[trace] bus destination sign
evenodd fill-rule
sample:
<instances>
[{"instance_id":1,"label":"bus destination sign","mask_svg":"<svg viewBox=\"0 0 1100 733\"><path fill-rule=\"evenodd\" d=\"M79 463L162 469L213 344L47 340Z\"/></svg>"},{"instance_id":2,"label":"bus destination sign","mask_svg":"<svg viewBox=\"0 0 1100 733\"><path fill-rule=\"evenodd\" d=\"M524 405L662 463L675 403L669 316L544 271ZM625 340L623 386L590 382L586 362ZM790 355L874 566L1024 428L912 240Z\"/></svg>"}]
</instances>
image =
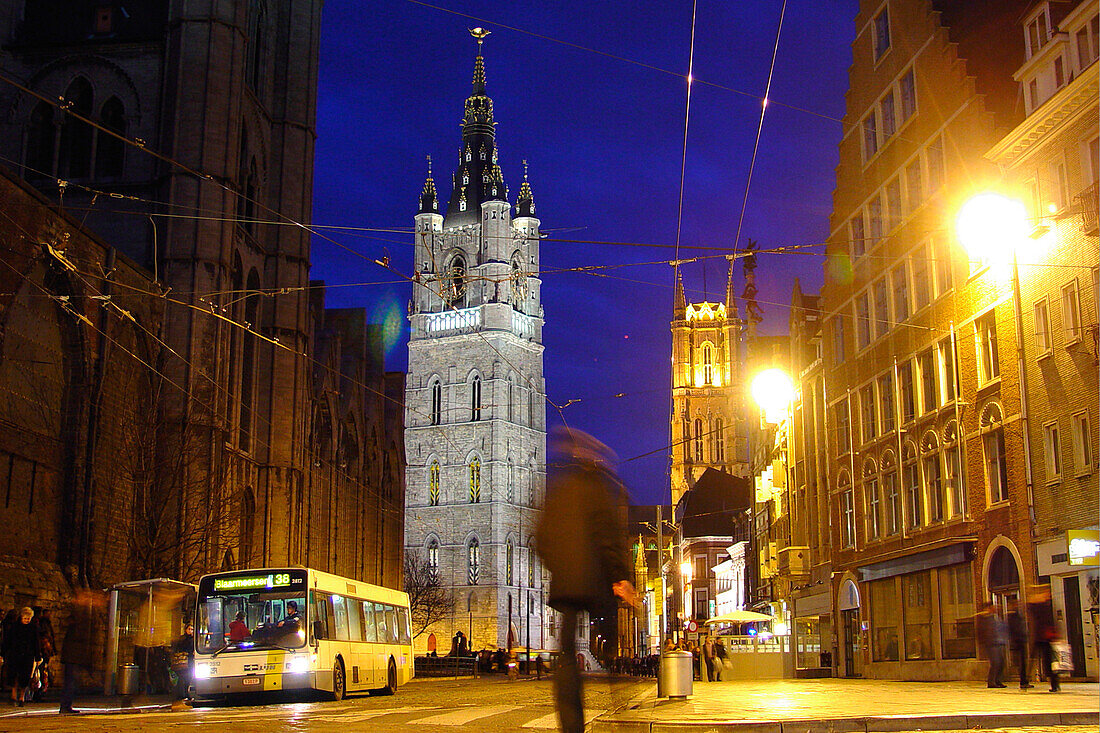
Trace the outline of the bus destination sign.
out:
<instances>
[{"instance_id":1,"label":"bus destination sign","mask_svg":"<svg viewBox=\"0 0 1100 733\"><path fill-rule=\"evenodd\" d=\"M264 588L279 588L291 586L291 576L288 572L263 575L215 578L214 583L214 591L237 590L250 590Z\"/></svg>"}]
</instances>

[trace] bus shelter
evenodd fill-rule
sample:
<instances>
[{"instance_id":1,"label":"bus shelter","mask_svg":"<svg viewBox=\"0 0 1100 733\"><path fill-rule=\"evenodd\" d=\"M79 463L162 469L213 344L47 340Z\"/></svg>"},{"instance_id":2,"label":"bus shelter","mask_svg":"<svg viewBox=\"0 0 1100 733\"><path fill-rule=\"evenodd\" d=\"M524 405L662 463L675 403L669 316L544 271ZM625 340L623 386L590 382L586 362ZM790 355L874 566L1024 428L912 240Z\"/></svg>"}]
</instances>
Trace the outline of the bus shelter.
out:
<instances>
[{"instance_id":1,"label":"bus shelter","mask_svg":"<svg viewBox=\"0 0 1100 733\"><path fill-rule=\"evenodd\" d=\"M170 649L172 642L183 634L184 621L193 619L197 593L197 585L170 579L161 578L120 583L110 589L107 626L105 693L112 696L116 689L119 664L136 664L141 671L140 690L152 693L170 692L171 688L169 673Z\"/></svg>"}]
</instances>

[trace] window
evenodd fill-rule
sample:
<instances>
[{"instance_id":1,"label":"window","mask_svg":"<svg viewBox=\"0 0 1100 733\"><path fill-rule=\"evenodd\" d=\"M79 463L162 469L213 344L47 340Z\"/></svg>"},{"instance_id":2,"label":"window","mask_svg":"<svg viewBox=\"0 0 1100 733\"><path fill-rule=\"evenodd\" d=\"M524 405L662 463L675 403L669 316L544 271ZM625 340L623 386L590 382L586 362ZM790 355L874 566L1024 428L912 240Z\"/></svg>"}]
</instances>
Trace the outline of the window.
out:
<instances>
[{"instance_id":1,"label":"window","mask_svg":"<svg viewBox=\"0 0 1100 733\"><path fill-rule=\"evenodd\" d=\"M884 578L869 582L870 608L870 617L872 633L872 648L874 661L899 661L900 655L898 633L898 625L901 614L897 599L895 577Z\"/></svg>"},{"instance_id":2,"label":"window","mask_svg":"<svg viewBox=\"0 0 1100 733\"><path fill-rule=\"evenodd\" d=\"M1008 500L1007 466L1002 421L1003 417L999 405L992 403L986 407L982 414L981 421L986 483L988 489L990 505Z\"/></svg>"},{"instance_id":3,"label":"window","mask_svg":"<svg viewBox=\"0 0 1100 733\"><path fill-rule=\"evenodd\" d=\"M929 434L923 442L924 446L924 453L922 457L922 470L929 522L942 522L945 517L945 503L942 468L938 451L938 443L933 433Z\"/></svg>"},{"instance_id":4,"label":"window","mask_svg":"<svg viewBox=\"0 0 1100 733\"><path fill-rule=\"evenodd\" d=\"M936 297L941 296L950 290L953 284L951 254L948 241L942 237L935 240L932 245L935 260L936 286Z\"/></svg>"},{"instance_id":5,"label":"window","mask_svg":"<svg viewBox=\"0 0 1100 733\"><path fill-rule=\"evenodd\" d=\"M891 325L889 317L889 302L887 278L883 277L878 280L874 286L875 330L875 337L878 338L883 336L888 332Z\"/></svg>"},{"instance_id":6,"label":"window","mask_svg":"<svg viewBox=\"0 0 1100 733\"><path fill-rule=\"evenodd\" d=\"M950 501L949 512L952 517L964 515L967 509L966 495L962 480L960 450L956 441L944 447L944 460L946 476L947 495ZM954 423L951 424L952 440L957 441L954 431Z\"/></svg>"},{"instance_id":7,"label":"window","mask_svg":"<svg viewBox=\"0 0 1100 733\"><path fill-rule=\"evenodd\" d=\"M999 377L999 359L997 343L995 313L991 311L976 320L976 329L980 378L983 384Z\"/></svg>"},{"instance_id":8,"label":"window","mask_svg":"<svg viewBox=\"0 0 1100 733\"><path fill-rule=\"evenodd\" d=\"M936 139L926 148L926 155L929 192L937 191L944 183L945 171L944 153L942 139Z\"/></svg>"},{"instance_id":9,"label":"window","mask_svg":"<svg viewBox=\"0 0 1100 733\"><path fill-rule=\"evenodd\" d=\"M870 295L868 291L863 291L856 299L857 344L860 349L864 349L870 344L871 338L870 309Z\"/></svg>"},{"instance_id":10,"label":"window","mask_svg":"<svg viewBox=\"0 0 1100 733\"><path fill-rule=\"evenodd\" d=\"M853 259L860 257L866 252L866 238L863 212L861 208L852 218L849 223L852 252Z\"/></svg>"},{"instance_id":11,"label":"window","mask_svg":"<svg viewBox=\"0 0 1100 733\"><path fill-rule=\"evenodd\" d=\"M877 153L878 148L877 125L875 112L873 109L862 121L864 156L864 160L868 161Z\"/></svg>"},{"instance_id":12,"label":"window","mask_svg":"<svg viewBox=\"0 0 1100 733\"><path fill-rule=\"evenodd\" d=\"M888 6L882 8L882 11L873 18L873 50L875 62L877 61L890 49L890 27L888 11Z\"/></svg>"},{"instance_id":13,"label":"window","mask_svg":"<svg viewBox=\"0 0 1100 733\"><path fill-rule=\"evenodd\" d=\"M59 151L60 155L58 175L73 178L84 178L91 174L93 136L94 128L89 124L71 115L66 115L61 126ZM93 91L90 83L83 77L77 77L70 85L65 93L65 102L73 112L87 119L94 118L93 103Z\"/></svg>"},{"instance_id":14,"label":"window","mask_svg":"<svg viewBox=\"0 0 1100 733\"><path fill-rule=\"evenodd\" d=\"M1043 6L1041 12L1027 23L1025 27L1025 31L1027 54L1028 59L1035 55L1045 44L1049 40L1047 16L1045 6Z\"/></svg>"},{"instance_id":15,"label":"window","mask_svg":"<svg viewBox=\"0 0 1100 733\"><path fill-rule=\"evenodd\" d=\"M907 120L915 113L916 108L915 78L913 69L910 69L901 79L899 84L901 101L901 118L903 122Z\"/></svg>"},{"instance_id":16,"label":"window","mask_svg":"<svg viewBox=\"0 0 1100 733\"><path fill-rule=\"evenodd\" d=\"M1049 175L1050 185L1048 189L1051 193L1053 211L1061 211L1069 202L1069 187L1065 163L1060 160L1050 164L1049 171Z\"/></svg>"},{"instance_id":17,"label":"window","mask_svg":"<svg viewBox=\"0 0 1100 733\"><path fill-rule=\"evenodd\" d=\"M906 187L906 213L911 214L920 206L923 201L923 196L921 167L919 158L913 161L907 166L905 171Z\"/></svg>"},{"instance_id":18,"label":"window","mask_svg":"<svg viewBox=\"0 0 1100 733\"><path fill-rule=\"evenodd\" d=\"M897 129L897 123L895 113L895 99L893 90L891 88L882 99L880 103L880 110L882 121L883 135L884 139L888 139L893 136Z\"/></svg>"},{"instance_id":19,"label":"window","mask_svg":"<svg viewBox=\"0 0 1100 733\"><path fill-rule=\"evenodd\" d=\"M27 141L26 164L26 177L30 180L53 177L54 171L56 128L54 123L52 106L43 101L38 103L33 110L30 117Z\"/></svg>"},{"instance_id":20,"label":"window","mask_svg":"<svg viewBox=\"0 0 1100 733\"><path fill-rule=\"evenodd\" d=\"M901 225L903 219L901 182L898 177L895 177L886 184L886 194L887 222L886 231L892 231Z\"/></svg>"},{"instance_id":21,"label":"window","mask_svg":"<svg viewBox=\"0 0 1100 733\"><path fill-rule=\"evenodd\" d=\"M867 540L879 539L882 526L881 505L876 469L873 462L869 461L864 466L864 485Z\"/></svg>"},{"instance_id":22,"label":"window","mask_svg":"<svg viewBox=\"0 0 1100 733\"><path fill-rule=\"evenodd\" d=\"M714 422L714 436L712 445L714 452L713 463L723 463L725 459L724 454L724 443L723 422L721 418L716 418Z\"/></svg>"},{"instance_id":23,"label":"window","mask_svg":"<svg viewBox=\"0 0 1100 733\"><path fill-rule=\"evenodd\" d=\"M1100 29L1100 16L1094 15L1089 23L1081 27L1076 34L1076 39L1078 63L1078 71L1083 70L1097 60L1098 54L1098 37Z\"/></svg>"},{"instance_id":24,"label":"window","mask_svg":"<svg viewBox=\"0 0 1100 733\"><path fill-rule=\"evenodd\" d=\"M1040 356L1047 354L1052 350L1051 328L1050 323L1048 306L1046 298L1034 304L1034 316L1036 343L1036 348Z\"/></svg>"},{"instance_id":25,"label":"window","mask_svg":"<svg viewBox=\"0 0 1100 733\"><path fill-rule=\"evenodd\" d=\"M475 375L471 383L471 421L477 421L481 419L482 413L482 381L480 375Z\"/></svg>"},{"instance_id":26,"label":"window","mask_svg":"<svg viewBox=\"0 0 1100 733\"><path fill-rule=\"evenodd\" d=\"M942 642L942 658L947 659L972 658L976 656L975 641L973 590L974 585L970 562L938 569L940 618Z\"/></svg>"},{"instance_id":27,"label":"window","mask_svg":"<svg viewBox=\"0 0 1100 733\"><path fill-rule=\"evenodd\" d=\"M1072 430L1075 472L1079 475L1092 472L1091 435L1088 412L1083 412L1072 415Z\"/></svg>"},{"instance_id":28,"label":"window","mask_svg":"<svg viewBox=\"0 0 1100 733\"><path fill-rule=\"evenodd\" d=\"M891 274L891 283L894 295L894 312L895 322L900 323L908 319L909 315L909 305L908 282L906 263L902 262L899 266L894 269Z\"/></svg>"},{"instance_id":29,"label":"window","mask_svg":"<svg viewBox=\"0 0 1100 733\"><path fill-rule=\"evenodd\" d=\"M116 178L121 176L123 172L123 162L126 143L122 140L102 130L97 130L95 173L97 178ZM122 103L118 98L113 96L101 107L100 118L102 126L108 130L122 136L126 135L126 121Z\"/></svg>"},{"instance_id":30,"label":"window","mask_svg":"<svg viewBox=\"0 0 1100 733\"><path fill-rule=\"evenodd\" d=\"M479 580L480 570L480 545L479 541L476 537L471 539L467 547L467 579L468 585L477 585Z\"/></svg>"},{"instance_id":31,"label":"window","mask_svg":"<svg viewBox=\"0 0 1100 733\"><path fill-rule=\"evenodd\" d=\"M479 503L481 496L481 467L480 460L476 457L471 459L468 467L469 475L469 503Z\"/></svg>"},{"instance_id":32,"label":"window","mask_svg":"<svg viewBox=\"0 0 1100 733\"><path fill-rule=\"evenodd\" d=\"M461 307L463 298L466 292L466 263L462 257L455 257L448 268L442 284L441 296L446 304L453 307ZM464 210L465 201L463 198L460 202L460 210Z\"/></svg>"},{"instance_id":33,"label":"window","mask_svg":"<svg viewBox=\"0 0 1100 733\"><path fill-rule=\"evenodd\" d=\"M510 586L514 585L515 555L515 549L513 541L509 539L506 546L506 584Z\"/></svg>"},{"instance_id":34,"label":"window","mask_svg":"<svg viewBox=\"0 0 1100 733\"><path fill-rule=\"evenodd\" d=\"M875 401L873 384L868 384L860 390L861 425L862 429L862 439L864 443L871 441L877 436L877 424L876 417L877 407Z\"/></svg>"},{"instance_id":35,"label":"window","mask_svg":"<svg viewBox=\"0 0 1100 733\"><path fill-rule=\"evenodd\" d=\"M849 487L842 490L840 495L842 520L841 524L842 538L842 547L847 548L851 548L855 546L856 530L854 507L854 499L852 489Z\"/></svg>"},{"instance_id":36,"label":"window","mask_svg":"<svg viewBox=\"0 0 1100 733\"><path fill-rule=\"evenodd\" d=\"M901 576L902 588L902 608L905 624L904 639L906 660L933 659L935 654L932 644L932 625L931 571L925 571Z\"/></svg>"},{"instance_id":37,"label":"window","mask_svg":"<svg viewBox=\"0 0 1100 733\"><path fill-rule=\"evenodd\" d=\"M898 484L898 475L892 454L888 454L883 459L882 465L883 475L883 489L885 500L884 528L886 535L894 535L900 532L902 525L902 507Z\"/></svg>"},{"instance_id":38,"label":"window","mask_svg":"<svg viewBox=\"0 0 1100 733\"><path fill-rule=\"evenodd\" d=\"M919 478L917 461L915 448L910 444L905 447L903 467L903 478L906 495L909 525L910 529L920 528L924 523L923 506L923 498Z\"/></svg>"},{"instance_id":39,"label":"window","mask_svg":"<svg viewBox=\"0 0 1100 733\"><path fill-rule=\"evenodd\" d=\"M876 194L868 203L868 214L870 238L869 248L873 248L881 241L884 232L884 228L882 205L882 199L880 195Z\"/></svg>"},{"instance_id":40,"label":"window","mask_svg":"<svg viewBox=\"0 0 1100 733\"><path fill-rule=\"evenodd\" d=\"M921 245L915 249L911 258L913 279L914 311L919 311L928 305L931 301L931 295L930 268L928 258L928 249L926 245Z\"/></svg>"},{"instance_id":41,"label":"window","mask_svg":"<svg viewBox=\"0 0 1100 733\"><path fill-rule=\"evenodd\" d=\"M248 33L246 54L247 62L247 68L246 81L254 91L259 91L263 73L262 34L265 24L266 9L264 3L259 0L252 0L249 5L248 20Z\"/></svg>"},{"instance_id":42,"label":"window","mask_svg":"<svg viewBox=\"0 0 1100 733\"><path fill-rule=\"evenodd\" d=\"M1044 452L1046 471L1046 477L1048 482L1060 480L1062 473L1060 435L1057 421L1044 425Z\"/></svg>"},{"instance_id":43,"label":"window","mask_svg":"<svg viewBox=\"0 0 1100 733\"><path fill-rule=\"evenodd\" d=\"M888 372L878 378L878 402L880 413L881 431L883 435L895 431L895 413L894 382L892 372Z\"/></svg>"},{"instance_id":44,"label":"window","mask_svg":"<svg viewBox=\"0 0 1100 733\"><path fill-rule=\"evenodd\" d=\"M429 468L429 506L438 506L440 497L440 466L438 461L433 461Z\"/></svg>"},{"instance_id":45,"label":"window","mask_svg":"<svg viewBox=\"0 0 1100 733\"><path fill-rule=\"evenodd\" d=\"M691 461L692 457L692 424L688 417L685 415L683 419L682 430L682 442L684 450L684 462Z\"/></svg>"},{"instance_id":46,"label":"window","mask_svg":"<svg viewBox=\"0 0 1100 733\"><path fill-rule=\"evenodd\" d=\"M910 422L915 418L915 399L912 369L913 365L911 361L906 361L898 366L898 379L901 402L901 421L903 425Z\"/></svg>"},{"instance_id":47,"label":"window","mask_svg":"<svg viewBox=\"0 0 1100 733\"><path fill-rule=\"evenodd\" d=\"M1065 84L1065 76L1064 61L1062 56L1057 56L1054 61L1054 74L1055 88L1059 89Z\"/></svg>"},{"instance_id":48,"label":"window","mask_svg":"<svg viewBox=\"0 0 1100 733\"><path fill-rule=\"evenodd\" d=\"M438 564L439 544L437 539L433 538L429 540L427 547L427 562L430 572L434 575L436 575L438 571Z\"/></svg>"},{"instance_id":49,"label":"window","mask_svg":"<svg viewBox=\"0 0 1100 733\"><path fill-rule=\"evenodd\" d=\"M840 455L850 452L851 448L850 433L850 422L847 399L835 404L834 409L836 417L838 449Z\"/></svg>"},{"instance_id":50,"label":"window","mask_svg":"<svg viewBox=\"0 0 1100 733\"><path fill-rule=\"evenodd\" d=\"M832 340L834 364L842 364L845 359L844 322L840 314L837 314L832 321Z\"/></svg>"},{"instance_id":51,"label":"window","mask_svg":"<svg viewBox=\"0 0 1100 733\"><path fill-rule=\"evenodd\" d=\"M440 380L434 380L431 386L431 400L430 421L432 425L437 425L441 424L442 403L442 388Z\"/></svg>"},{"instance_id":52,"label":"window","mask_svg":"<svg viewBox=\"0 0 1100 733\"><path fill-rule=\"evenodd\" d=\"M1081 336L1081 323L1079 297L1076 278L1062 287L1062 304L1063 330L1067 342L1077 341Z\"/></svg>"},{"instance_id":53,"label":"window","mask_svg":"<svg viewBox=\"0 0 1100 733\"><path fill-rule=\"evenodd\" d=\"M928 414L935 411L938 406L938 396L936 380L936 372L934 356L930 348L917 356L917 363L921 379L921 414Z\"/></svg>"},{"instance_id":54,"label":"window","mask_svg":"<svg viewBox=\"0 0 1100 733\"><path fill-rule=\"evenodd\" d=\"M703 364L703 381L704 385L711 385L715 384L714 377L714 360L713 347L709 342L703 344L702 350Z\"/></svg>"},{"instance_id":55,"label":"window","mask_svg":"<svg viewBox=\"0 0 1100 733\"><path fill-rule=\"evenodd\" d=\"M694 421L694 445L695 453L694 458L696 462L701 462L704 460L703 437L703 423L701 419L697 418Z\"/></svg>"},{"instance_id":56,"label":"window","mask_svg":"<svg viewBox=\"0 0 1100 733\"><path fill-rule=\"evenodd\" d=\"M955 382L954 353L953 344L950 339L946 339L937 344L937 350L939 373L939 379L942 391L942 402L946 404L954 400L956 395Z\"/></svg>"}]
</instances>

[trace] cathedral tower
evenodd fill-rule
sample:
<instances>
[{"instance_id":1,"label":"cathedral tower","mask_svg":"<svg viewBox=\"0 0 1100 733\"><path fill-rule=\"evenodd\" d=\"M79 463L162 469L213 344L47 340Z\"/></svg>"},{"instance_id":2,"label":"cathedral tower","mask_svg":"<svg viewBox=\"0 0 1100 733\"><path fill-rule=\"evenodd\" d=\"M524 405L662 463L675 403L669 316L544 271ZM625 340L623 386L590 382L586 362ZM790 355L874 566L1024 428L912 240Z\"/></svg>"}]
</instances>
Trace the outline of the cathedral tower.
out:
<instances>
[{"instance_id":1,"label":"cathedral tower","mask_svg":"<svg viewBox=\"0 0 1100 733\"><path fill-rule=\"evenodd\" d=\"M715 468L739 476L747 475L747 446L743 424L744 394L740 333L742 323L733 293L733 264L731 260L725 302L687 303L679 270L676 274L674 317L672 322L673 402L671 421L672 446L671 455L671 497L674 506L706 468Z\"/></svg>"},{"instance_id":2,"label":"cathedral tower","mask_svg":"<svg viewBox=\"0 0 1100 733\"><path fill-rule=\"evenodd\" d=\"M544 494L545 432L542 326L539 271L539 222L526 170L513 213L496 148L492 100L486 94L485 69L481 49L487 30L473 29L478 45L471 96L465 102L458 164L452 176L451 198L442 214L430 163L415 222L415 282L409 309L411 329L406 395L406 551L427 562L454 596L454 613L417 640L423 647L438 644L444 654L457 630L468 634L472 648L504 646L512 642L544 647L540 599L541 573L532 543L535 520Z\"/></svg>"}]
</instances>

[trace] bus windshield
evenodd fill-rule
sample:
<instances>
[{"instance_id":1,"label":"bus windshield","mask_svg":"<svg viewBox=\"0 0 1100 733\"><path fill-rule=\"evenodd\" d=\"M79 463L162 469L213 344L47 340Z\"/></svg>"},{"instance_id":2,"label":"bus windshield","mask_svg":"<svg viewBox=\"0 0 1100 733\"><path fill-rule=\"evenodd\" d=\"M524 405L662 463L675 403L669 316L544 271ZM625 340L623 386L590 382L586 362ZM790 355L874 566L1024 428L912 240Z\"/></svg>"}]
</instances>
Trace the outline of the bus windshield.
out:
<instances>
[{"instance_id":1,"label":"bus windshield","mask_svg":"<svg viewBox=\"0 0 1100 733\"><path fill-rule=\"evenodd\" d=\"M305 578L299 583L292 582L291 573L215 576L206 578L200 586L196 630L196 650L201 653L214 653L261 648L275 648L294 649L303 647L307 640Z\"/></svg>"}]
</instances>

